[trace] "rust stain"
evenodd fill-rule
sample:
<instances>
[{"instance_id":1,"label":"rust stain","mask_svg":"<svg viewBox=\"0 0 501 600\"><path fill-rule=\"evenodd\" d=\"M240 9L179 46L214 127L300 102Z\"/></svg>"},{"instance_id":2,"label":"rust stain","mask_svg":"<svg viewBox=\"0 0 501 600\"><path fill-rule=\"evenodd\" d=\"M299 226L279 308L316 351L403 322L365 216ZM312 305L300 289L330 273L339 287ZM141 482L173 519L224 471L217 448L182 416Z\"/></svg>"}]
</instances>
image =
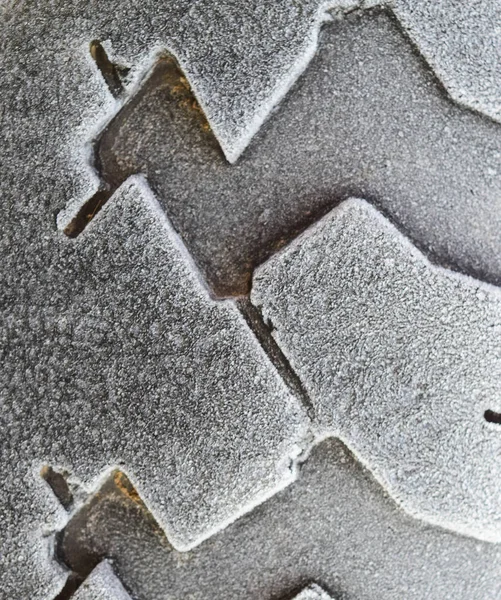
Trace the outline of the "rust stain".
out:
<instances>
[{"instance_id":1,"label":"rust stain","mask_svg":"<svg viewBox=\"0 0 501 600\"><path fill-rule=\"evenodd\" d=\"M207 132L212 131L204 113L194 94L189 82L181 70L174 58L170 57L163 59L166 61L168 68L165 73L165 80L169 87L171 94L177 101L179 107L187 111L194 113L198 119L203 130Z\"/></svg>"},{"instance_id":2,"label":"rust stain","mask_svg":"<svg viewBox=\"0 0 501 600\"><path fill-rule=\"evenodd\" d=\"M142 509L147 510L146 507L140 497L140 496L128 479L125 474L120 471L115 471L113 475L113 480L115 485L118 490L134 503L140 506Z\"/></svg>"}]
</instances>

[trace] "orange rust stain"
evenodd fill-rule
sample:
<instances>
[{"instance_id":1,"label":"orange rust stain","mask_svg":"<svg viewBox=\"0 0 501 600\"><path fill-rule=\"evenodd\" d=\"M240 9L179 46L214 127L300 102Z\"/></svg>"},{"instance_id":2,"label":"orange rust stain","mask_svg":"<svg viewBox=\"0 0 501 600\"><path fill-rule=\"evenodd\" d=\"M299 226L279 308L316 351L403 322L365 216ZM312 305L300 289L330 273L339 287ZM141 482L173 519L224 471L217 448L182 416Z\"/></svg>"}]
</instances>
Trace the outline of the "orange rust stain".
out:
<instances>
[{"instance_id":1,"label":"orange rust stain","mask_svg":"<svg viewBox=\"0 0 501 600\"><path fill-rule=\"evenodd\" d=\"M146 508L138 493L125 475L125 474L120 471L116 471L113 475L113 480L115 485L120 491L123 494L134 503L138 505L146 511Z\"/></svg>"},{"instance_id":2,"label":"orange rust stain","mask_svg":"<svg viewBox=\"0 0 501 600\"><path fill-rule=\"evenodd\" d=\"M140 509L151 524L153 532L160 538L161 543L167 547L171 547L167 539L164 531L156 521L154 517L150 512L142 500L140 496L124 473L120 471L115 471L113 474L113 481L117 489L124 495L126 499L130 501Z\"/></svg>"},{"instance_id":3,"label":"orange rust stain","mask_svg":"<svg viewBox=\"0 0 501 600\"><path fill-rule=\"evenodd\" d=\"M165 78L170 88L172 96L176 98L179 106L183 109L195 113L200 119L202 129L207 132L212 131L203 111L195 97L187 79L183 74L176 62L172 59L168 59L169 70L165 73Z\"/></svg>"}]
</instances>

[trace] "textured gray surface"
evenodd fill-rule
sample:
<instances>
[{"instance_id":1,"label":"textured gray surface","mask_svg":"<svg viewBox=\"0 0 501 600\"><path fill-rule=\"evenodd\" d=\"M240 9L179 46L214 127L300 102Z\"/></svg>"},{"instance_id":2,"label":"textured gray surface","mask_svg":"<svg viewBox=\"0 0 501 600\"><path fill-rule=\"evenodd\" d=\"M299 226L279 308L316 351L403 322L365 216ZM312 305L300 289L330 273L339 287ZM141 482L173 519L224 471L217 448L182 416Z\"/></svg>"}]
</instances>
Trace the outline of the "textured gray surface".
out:
<instances>
[{"instance_id":1,"label":"textured gray surface","mask_svg":"<svg viewBox=\"0 0 501 600\"><path fill-rule=\"evenodd\" d=\"M381 487L338 440L328 439L316 447L301 468L298 480L240 519L187 553L176 553L136 502L127 505L118 494L104 494L106 510L100 509L97 502L72 536L79 541L80 552L74 552L75 563L83 555L94 552L113 557L114 568L133 598L153 600L180 599L201 600L290 600L311 582L316 582L335 600L421 600L425 599L470 600L496 600L501 597L501 580L500 576L501 546L453 534L408 516L383 492Z\"/></svg>"},{"instance_id":2,"label":"textured gray surface","mask_svg":"<svg viewBox=\"0 0 501 600\"><path fill-rule=\"evenodd\" d=\"M431 265L388 221L366 202L350 198L255 272L251 297L273 330L273 335L303 383L315 407L319 435L332 434L340 437L410 513L469 535L493 541L501 541L501 426L485 422L484 412L489 409L501 412L499 393L501 378L501 292L496 288Z\"/></svg>"},{"instance_id":3,"label":"textured gray surface","mask_svg":"<svg viewBox=\"0 0 501 600\"><path fill-rule=\"evenodd\" d=\"M171 397L170 383L185 387L195 382L181 364L169 369L164 357L176 354L155 343L164 336L170 305L163 301L164 280L154 274L161 266L145 245L159 225L147 225L124 212L112 222L103 218L77 242L67 241L55 227L56 215L69 203L83 201L98 185L89 167L90 140L117 109L89 55L89 41L103 39L111 57L131 67L130 88L134 87L161 47L175 51L228 157L235 158L313 54L325 5L315 1L298 4L280 0L273 2L110 1L105 3L73 3L3 2L0 8L2 135L0 192L2 199L1 275L2 343L1 463L4 475L0 512L0 598L50 598L65 577L52 559L51 532L63 526L67 517L39 475L43 463L72 467L74 476L91 488L102 469L126 447L138 470L129 473L152 507L153 490L169 503L177 492L166 486L164 457L177 454L174 478L191 477L208 455L216 471L197 471L199 487L182 488L174 528L194 519L192 534L196 536L201 522L221 526L248 502L247 477L261 481L260 467L272 478L274 471L262 454L287 432L287 416L273 394L240 418L254 398L239 400L247 384L220 379L225 401L210 405L196 402L207 392L198 387L186 413L172 406L159 420L152 404ZM493 115L499 104L498 78L499 46L494 44L498 3L419 2L410 9L399 3L402 20L455 97ZM433 597L459 597L465 588L482 598L496 597L497 570L480 577L474 555L483 562L492 549L482 545L466 557L456 545L472 543L450 535L438 555L428 555L426 542L420 542L421 570L437 581L441 556L448 556L455 566L445 585L433 588ZM326 544L344 558L346 590L359 554L381 554L381 547L399 547L386 528L381 530L378 544L369 519L363 538L334 536ZM391 598L391 582L404 576L417 533L398 524L406 543L386 566L386 585L374 589ZM494 278L497 242L476 231L485 262L471 267ZM250 540L246 557L262 541L273 554L272 521ZM348 496L344 500L346 511L330 529L350 528L354 508ZM364 110L371 112L371 94L364 94L356 105L362 123L380 123L378 117L364 120ZM325 529L328 510L303 534L310 542ZM460 137L461 153L478 155L479 171L487 154ZM284 572L277 594L282 593L294 576L297 562ZM226 352L215 361L214 374L232 368ZM197 420L214 433L202 438L187 426ZM377 26L367 25L368 48L378 48ZM393 45L399 72L407 69L406 55ZM205 571L217 579L225 564L217 559ZM305 518L294 511L282 537ZM261 432L255 411L265 408L267 429ZM340 58L340 73L352 68L350 52ZM288 403L288 394L270 370L272 383ZM220 486L221 478L229 482L217 498L206 491ZM426 223L444 221L431 205ZM380 77L391 64L392 54L375 69ZM195 513L184 499L199 492ZM162 435L167 417L173 434L166 442ZM189 201L193 182L187 180L182 196ZM151 565L148 560L143 571L133 571L140 583ZM341 40L357 37L352 22ZM240 316L229 308L229 320L243 325ZM236 192L241 196L251 188L244 180ZM498 188L480 185L484 198ZM364 507L368 516L381 491ZM241 343L256 347L249 333ZM194 344L194 353L204 346L204 337ZM482 203L472 192L473 211ZM137 541L133 531L127 542L130 549ZM235 547L226 560L229 566L236 557ZM487 75L474 78L479 64ZM413 115L413 103L400 108ZM277 178L289 177L291 164ZM461 25L443 28L447 20ZM467 39L468 52L458 52ZM273 208L274 196L262 212ZM312 572L304 577L323 581ZM357 145L357 135L345 143ZM494 161L498 142L492 142ZM314 572L314 554L308 570ZM302 189L290 190L299 198ZM326 575L333 559L326 560ZM477 177L468 166L468 176Z\"/></svg>"},{"instance_id":4,"label":"textured gray surface","mask_svg":"<svg viewBox=\"0 0 501 600\"><path fill-rule=\"evenodd\" d=\"M455 0L395 0L390 3L399 21L406 29L420 51L425 57L455 101L487 115L496 120L501 122L501 82L500 78L501 66L501 3L497 0L484 0L472 2L462 2Z\"/></svg>"},{"instance_id":5,"label":"textured gray surface","mask_svg":"<svg viewBox=\"0 0 501 600\"><path fill-rule=\"evenodd\" d=\"M131 600L131 599L114 573L109 563L104 560L95 568L73 597L76 600Z\"/></svg>"},{"instance_id":6,"label":"textured gray surface","mask_svg":"<svg viewBox=\"0 0 501 600\"><path fill-rule=\"evenodd\" d=\"M116 185L132 173L143 173L214 290L222 295L247 293L250 271L285 241L349 195L365 197L383 208L434 260L491 281L501 283L501 126L452 103L388 13L361 13L325 27L320 40L319 51L305 73L235 165L228 165L211 133L203 130L171 92L161 67L108 128L98 150L98 161L108 183Z\"/></svg>"},{"instance_id":7,"label":"textured gray surface","mask_svg":"<svg viewBox=\"0 0 501 600\"><path fill-rule=\"evenodd\" d=\"M175 546L182 548L193 545L290 481L294 476L291 461L300 451L305 418L232 302L212 302L156 203L139 179L125 186L76 243L60 237L60 257L55 270L43 273L45 287L52 286L41 322L29 322L29 305L10 309L8 346L9 360L3 371L8 389L3 406L8 442L2 445L2 471L9 473L2 498L2 519L8 530L2 554L3 592L23 586L23 595L43 595L44 588L33 563L33 554L40 551L40 524L45 518L48 490L40 490L35 465L47 464L64 467L88 486L110 467L118 464L126 471ZM25 347L34 352L45 345L53 330L60 333L47 352L38 351L37 361L27 367L23 357ZM24 554L24 575L19 577L10 569ZM23 324L31 327L20 340L19 333Z\"/></svg>"}]
</instances>

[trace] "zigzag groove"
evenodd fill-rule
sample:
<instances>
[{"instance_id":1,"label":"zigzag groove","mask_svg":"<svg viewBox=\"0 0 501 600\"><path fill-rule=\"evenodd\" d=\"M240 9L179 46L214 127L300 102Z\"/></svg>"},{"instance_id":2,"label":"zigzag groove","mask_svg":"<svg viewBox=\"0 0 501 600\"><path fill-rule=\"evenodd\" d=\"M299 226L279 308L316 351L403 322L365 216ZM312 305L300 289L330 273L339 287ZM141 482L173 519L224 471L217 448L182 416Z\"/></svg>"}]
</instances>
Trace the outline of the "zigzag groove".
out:
<instances>
[{"instance_id":1,"label":"zigzag groove","mask_svg":"<svg viewBox=\"0 0 501 600\"><path fill-rule=\"evenodd\" d=\"M219 297L248 295L252 270L340 201L353 195L372 201L436 262L494 283L501 282L501 239L499 235L499 180L491 176L498 167L495 150L501 153L500 126L453 104L387 12L368 11L325 26L318 53L296 85L234 166L226 162L220 147L173 57L160 58L136 94L128 100L95 142L95 167L102 177L102 188L87 202L65 231L75 236L125 179L136 172L144 174L196 261L214 294ZM243 183L246 189L246 205L241 206L238 190ZM372 96L372 113L367 115L367 89ZM386 80L382 80L378 60L386 65ZM186 181L190 181L191 198L184 198ZM481 211L471 207L471 194L477 196L475 206L482 205ZM476 230L492 232L479 241ZM435 218L426 219L428 207ZM366 89L359 87L365 77Z\"/></svg>"}]
</instances>

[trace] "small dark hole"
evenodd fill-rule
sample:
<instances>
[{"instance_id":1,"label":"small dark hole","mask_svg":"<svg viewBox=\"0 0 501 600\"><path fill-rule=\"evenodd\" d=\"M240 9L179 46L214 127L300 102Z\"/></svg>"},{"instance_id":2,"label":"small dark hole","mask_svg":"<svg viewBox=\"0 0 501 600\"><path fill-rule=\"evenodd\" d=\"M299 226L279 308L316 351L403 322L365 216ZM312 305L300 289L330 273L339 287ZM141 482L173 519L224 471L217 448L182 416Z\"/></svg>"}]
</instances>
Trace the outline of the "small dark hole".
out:
<instances>
[{"instance_id":1,"label":"small dark hole","mask_svg":"<svg viewBox=\"0 0 501 600\"><path fill-rule=\"evenodd\" d=\"M51 466L44 466L41 471L41 476L48 484L57 498L65 509L70 510L73 500L72 494L65 477L63 473L56 471Z\"/></svg>"},{"instance_id":2,"label":"small dark hole","mask_svg":"<svg viewBox=\"0 0 501 600\"><path fill-rule=\"evenodd\" d=\"M486 410L484 414L484 417L487 422L493 423L501 425L501 413L498 413L491 410Z\"/></svg>"},{"instance_id":3,"label":"small dark hole","mask_svg":"<svg viewBox=\"0 0 501 600\"><path fill-rule=\"evenodd\" d=\"M64 232L68 237L73 238L77 237L85 228L90 221L101 209L111 196L114 190L113 191L105 190L100 190L93 195L80 209L76 216L68 225L64 230Z\"/></svg>"},{"instance_id":4,"label":"small dark hole","mask_svg":"<svg viewBox=\"0 0 501 600\"><path fill-rule=\"evenodd\" d=\"M122 71L113 63L109 59L103 46L98 40L93 40L90 45L90 50L91 54L102 74L105 81L114 97L118 98L125 93L120 75Z\"/></svg>"}]
</instances>

